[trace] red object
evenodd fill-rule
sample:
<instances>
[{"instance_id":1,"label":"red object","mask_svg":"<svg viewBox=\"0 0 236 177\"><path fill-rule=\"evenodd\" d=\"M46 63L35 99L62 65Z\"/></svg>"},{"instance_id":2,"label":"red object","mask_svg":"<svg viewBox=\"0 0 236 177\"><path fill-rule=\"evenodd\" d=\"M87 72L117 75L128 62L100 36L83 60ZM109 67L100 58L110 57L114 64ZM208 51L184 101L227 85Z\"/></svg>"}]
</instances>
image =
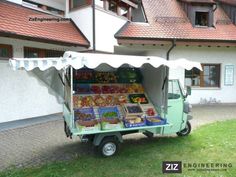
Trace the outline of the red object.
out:
<instances>
[{"instance_id":1,"label":"red object","mask_svg":"<svg viewBox=\"0 0 236 177\"><path fill-rule=\"evenodd\" d=\"M100 86L92 85L91 87L91 91L95 94L100 94L101 93L101 89Z\"/></svg>"},{"instance_id":2,"label":"red object","mask_svg":"<svg viewBox=\"0 0 236 177\"><path fill-rule=\"evenodd\" d=\"M147 115L150 116L154 116L155 114L155 112L153 108L149 108L147 111Z\"/></svg>"},{"instance_id":3,"label":"red object","mask_svg":"<svg viewBox=\"0 0 236 177\"><path fill-rule=\"evenodd\" d=\"M236 27L231 21L222 8L219 5L214 13L215 27L211 27L203 28L193 27L188 18L186 13L181 6L178 0L164 0L166 1L158 0L144 0L142 1L144 8L147 17L148 23L132 23L134 22L126 23L116 35L116 38L124 40L127 38L127 40L132 40L132 38L136 40L140 40L151 39L154 41L154 39L172 39L201 40L205 40L209 41L214 40L225 40L228 42L232 41L236 41ZM223 22L230 22L228 24Z\"/></svg>"},{"instance_id":4,"label":"red object","mask_svg":"<svg viewBox=\"0 0 236 177\"><path fill-rule=\"evenodd\" d=\"M72 20L64 22L58 22L54 21L42 22L37 21L37 22L30 21L30 17L35 18L33 17L46 18L60 18L60 17L49 15L45 13L30 9L20 5L13 3L4 1L0 1L0 31L5 34L11 35L16 38L22 38L22 39L26 38L31 40L44 42L61 44L70 45L75 45L80 46L89 47L89 42L79 29L76 26Z\"/></svg>"}]
</instances>

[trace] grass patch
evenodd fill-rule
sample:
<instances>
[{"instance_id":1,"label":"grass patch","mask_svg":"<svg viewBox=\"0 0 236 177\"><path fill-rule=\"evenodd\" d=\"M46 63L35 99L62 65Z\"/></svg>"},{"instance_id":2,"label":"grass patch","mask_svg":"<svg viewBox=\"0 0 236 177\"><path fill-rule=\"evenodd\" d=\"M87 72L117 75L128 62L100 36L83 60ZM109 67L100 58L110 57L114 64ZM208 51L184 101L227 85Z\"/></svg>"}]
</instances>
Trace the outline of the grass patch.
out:
<instances>
[{"instance_id":1,"label":"grass patch","mask_svg":"<svg viewBox=\"0 0 236 177\"><path fill-rule=\"evenodd\" d=\"M0 173L0 177L71 177L90 177L94 176L99 177L109 177L113 176L118 177L145 177L143 176L152 177L162 176L162 161L182 161L182 163L231 163L232 167L227 169L227 171L213 171L209 172L205 171L188 171L187 168L183 168L183 174L163 175L166 176L184 176L199 177L203 176L212 177L222 176L226 177L235 176L236 172L236 119L223 122L218 122L203 126L196 130L186 137L166 137L150 139L145 138L137 140L127 140L122 144L122 148L119 154L111 158L100 158L95 156L83 155L74 160L66 162L51 163L37 168L16 169L5 171Z\"/></svg>"}]
</instances>

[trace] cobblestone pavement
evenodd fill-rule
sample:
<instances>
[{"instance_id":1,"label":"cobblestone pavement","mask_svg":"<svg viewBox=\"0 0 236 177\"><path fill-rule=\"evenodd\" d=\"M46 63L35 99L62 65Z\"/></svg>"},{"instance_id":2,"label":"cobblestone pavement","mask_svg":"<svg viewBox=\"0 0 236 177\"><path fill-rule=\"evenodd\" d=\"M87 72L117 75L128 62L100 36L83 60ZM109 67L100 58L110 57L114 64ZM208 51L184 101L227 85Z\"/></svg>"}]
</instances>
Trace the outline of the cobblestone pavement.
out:
<instances>
[{"instance_id":1,"label":"cobblestone pavement","mask_svg":"<svg viewBox=\"0 0 236 177\"><path fill-rule=\"evenodd\" d=\"M83 154L92 155L93 153L92 146L88 144L84 143L80 143L79 138L76 138L72 140L65 137L63 129L63 121L61 120L52 121L16 129L7 130L0 132L0 170L12 167L24 167L35 166L43 164L54 161L58 161L72 159L79 156ZM193 113L194 118L191 122L194 129L201 125L220 120L224 120L229 119L236 118L236 105L216 105L212 106L193 106ZM129 135L128 138L138 138L143 137L143 135Z\"/></svg>"}]
</instances>

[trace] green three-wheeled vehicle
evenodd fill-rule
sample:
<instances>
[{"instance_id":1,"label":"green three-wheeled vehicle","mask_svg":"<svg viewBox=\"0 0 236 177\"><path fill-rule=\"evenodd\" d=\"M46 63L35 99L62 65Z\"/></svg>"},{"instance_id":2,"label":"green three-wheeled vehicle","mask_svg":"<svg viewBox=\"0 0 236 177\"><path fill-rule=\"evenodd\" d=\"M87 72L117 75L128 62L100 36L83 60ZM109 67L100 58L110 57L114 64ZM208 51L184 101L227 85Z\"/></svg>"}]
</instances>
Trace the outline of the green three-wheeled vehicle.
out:
<instances>
[{"instance_id":1,"label":"green three-wheeled vehicle","mask_svg":"<svg viewBox=\"0 0 236 177\"><path fill-rule=\"evenodd\" d=\"M122 136L127 134L136 133L142 133L148 137L152 137L157 134L162 135L176 134L182 136L188 135L191 130L190 119L191 105L186 102L186 97L191 94L191 89L187 87L187 93L184 92L178 80L168 80L169 68L179 68L190 69L194 67L201 69L200 64L183 59L172 61L168 61L162 58L156 57L119 55L66 52L62 58L28 59L14 59L9 61L14 69L26 68L24 69L35 71L36 75L47 83L59 95L63 96L63 107L64 129L67 137L80 136L82 141L91 141L101 155L106 157L114 155L118 151L120 142L123 142ZM59 84L58 80L62 81Z\"/></svg>"}]
</instances>

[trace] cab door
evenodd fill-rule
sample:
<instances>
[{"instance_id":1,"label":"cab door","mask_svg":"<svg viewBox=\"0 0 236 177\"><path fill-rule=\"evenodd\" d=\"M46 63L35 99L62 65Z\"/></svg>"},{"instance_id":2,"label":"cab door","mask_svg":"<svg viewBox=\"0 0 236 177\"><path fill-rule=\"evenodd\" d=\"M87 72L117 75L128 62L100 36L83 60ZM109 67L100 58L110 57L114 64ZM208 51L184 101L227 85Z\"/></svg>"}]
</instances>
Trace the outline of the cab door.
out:
<instances>
[{"instance_id":1,"label":"cab door","mask_svg":"<svg viewBox=\"0 0 236 177\"><path fill-rule=\"evenodd\" d=\"M182 91L180 87L179 82L178 80L169 80L168 87L168 109L166 117L167 117L167 121L170 125L171 124L173 125L169 127L165 127L164 132L164 134L169 134L178 132L181 130L181 126L183 122L183 115L184 99Z\"/></svg>"}]
</instances>

